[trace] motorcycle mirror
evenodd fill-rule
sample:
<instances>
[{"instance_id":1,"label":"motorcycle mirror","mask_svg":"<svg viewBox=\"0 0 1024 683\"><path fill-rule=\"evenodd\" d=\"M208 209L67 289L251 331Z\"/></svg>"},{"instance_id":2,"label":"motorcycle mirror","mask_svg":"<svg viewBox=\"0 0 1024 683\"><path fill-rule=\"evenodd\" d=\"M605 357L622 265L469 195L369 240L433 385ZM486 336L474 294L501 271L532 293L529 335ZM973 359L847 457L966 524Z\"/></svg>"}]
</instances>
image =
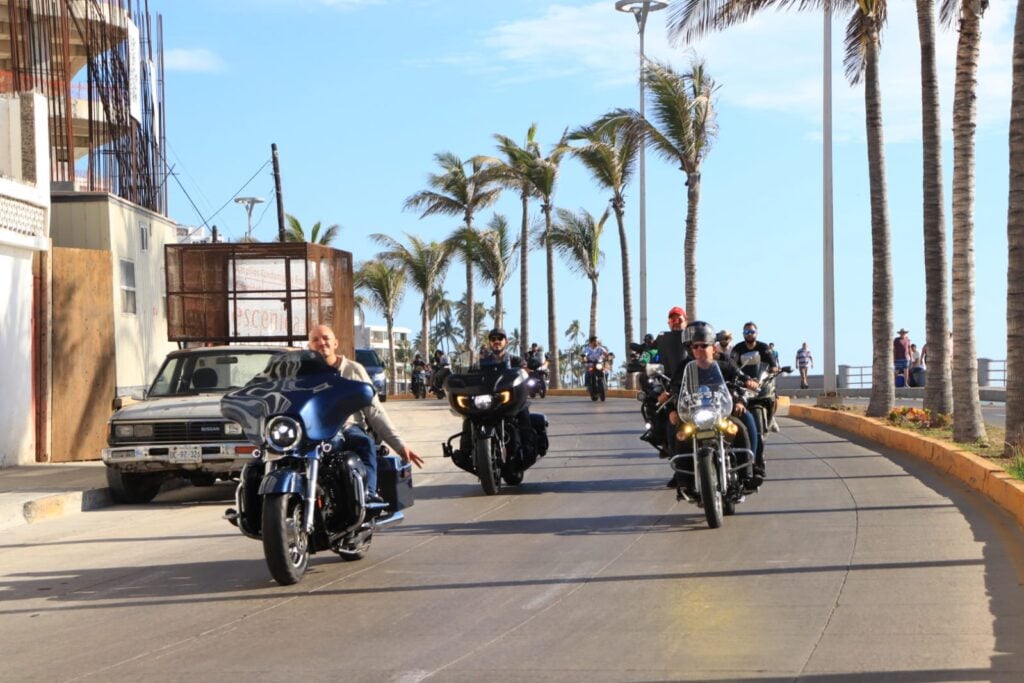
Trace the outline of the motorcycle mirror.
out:
<instances>
[{"instance_id":1,"label":"motorcycle mirror","mask_svg":"<svg viewBox=\"0 0 1024 683\"><path fill-rule=\"evenodd\" d=\"M631 342L629 345L630 349L638 353L642 353L644 350L644 346L639 343Z\"/></svg>"},{"instance_id":2,"label":"motorcycle mirror","mask_svg":"<svg viewBox=\"0 0 1024 683\"><path fill-rule=\"evenodd\" d=\"M792 371L792 367L790 366L785 366L781 368L781 372L784 373L791 373Z\"/></svg>"}]
</instances>

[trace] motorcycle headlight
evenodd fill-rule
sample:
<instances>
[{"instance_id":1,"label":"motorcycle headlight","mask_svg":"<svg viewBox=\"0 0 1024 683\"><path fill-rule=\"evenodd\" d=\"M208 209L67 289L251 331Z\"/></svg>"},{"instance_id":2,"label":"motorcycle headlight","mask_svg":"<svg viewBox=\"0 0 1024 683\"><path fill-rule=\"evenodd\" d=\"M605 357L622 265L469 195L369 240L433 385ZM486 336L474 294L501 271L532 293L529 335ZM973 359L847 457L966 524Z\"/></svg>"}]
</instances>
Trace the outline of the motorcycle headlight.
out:
<instances>
[{"instance_id":1,"label":"motorcycle headlight","mask_svg":"<svg viewBox=\"0 0 1024 683\"><path fill-rule=\"evenodd\" d=\"M494 397L491 395L480 395L472 397L473 406L477 409L482 410L486 410L490 409L494 401Z\"/></svg>"},{"instance_id":2,"label":"motorcycle headlight","mask_svg":"<svg viewBox=\"0 0 1024 683\"><path fill-rule=\"evenodd\" d=\"M282 452L293 449L298 446L302 438L302 427L296 419L288 416L279 415L272 418L266 425L265 434L266 441L275 449Z\"/></svg>"},{"instance_id":3,"label":"motorcycle headlight","mask_svg":"<svg viewBox=\"0 0 1024 683\"><path fill-rule=\"evenodd\" d=\"M715 411L704 408L696 410L693 414L692 419L698 430L704 431L713 428L717 420L717 417Z\"/></svg>"}]
</instances>

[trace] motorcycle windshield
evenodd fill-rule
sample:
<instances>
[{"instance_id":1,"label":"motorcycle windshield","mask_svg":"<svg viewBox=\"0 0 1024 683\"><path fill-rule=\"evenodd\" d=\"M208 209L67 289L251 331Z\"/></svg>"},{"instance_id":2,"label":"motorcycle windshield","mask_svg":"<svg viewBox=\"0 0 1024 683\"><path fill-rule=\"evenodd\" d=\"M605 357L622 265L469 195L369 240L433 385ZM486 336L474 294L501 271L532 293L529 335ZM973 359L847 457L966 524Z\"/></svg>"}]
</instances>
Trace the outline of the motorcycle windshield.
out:
<instances>
[{"instance_id":1,"label":"motorcycle windshield","mask_svg":"<svg viewBox=\"0 0 1024 683\"><path fill-rule=\"evenodd\" d=\"M299 418L308 439L321 441L333 438L350 415L370 405L375 393L372 385L344 378L316 352L304 350L283 353L271 360L266 369L243 387L224 395L221 400L221 412L228 419L240 424L247 439L254 444L262 444L264 423L272 416L286 414Z\"/></svg>"},{"instance_id":2,"label":"motorcycle windshield","mask_svg":"<svg viewBox=\"0 0 1024 683\"><path fill-rule=\"evenodd\" d=\"M685 417L693 418L702 413L710 411L716 419L731 415L733 405L732 399L718 363L713 363L706 369L701 369L696 361L692 361L685 366L679 401L679 413Z\"/></svg>"}]
</instances>

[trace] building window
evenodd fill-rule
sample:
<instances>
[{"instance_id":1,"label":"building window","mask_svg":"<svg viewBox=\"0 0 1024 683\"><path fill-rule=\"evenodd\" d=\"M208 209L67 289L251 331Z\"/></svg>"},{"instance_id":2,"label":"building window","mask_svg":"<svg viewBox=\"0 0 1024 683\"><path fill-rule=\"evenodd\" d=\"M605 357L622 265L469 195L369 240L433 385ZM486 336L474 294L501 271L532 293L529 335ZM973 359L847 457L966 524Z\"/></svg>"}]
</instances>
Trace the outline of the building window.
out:
<instances>
[{"instance_id":1,"label":"building window","mask_svg":"<svg viewBox=\"0 0 1024 683\"><path fill-rule=\"evenodd\" d=\"M120 277L122 301L122 313L136 314L136 286L134 262L126 259L120 259Z\"/></svg>"},{"instance_id":2,"label":"building window","mask_svg":"<svg viewBox=\"0 0 1024 683\"><path fill-rule=\"evenodd\" d=\"M146 251L149 249L150 233L150 224L145 222L139 222L140 236L140 251Z\"/></svg>"}]
</instances>

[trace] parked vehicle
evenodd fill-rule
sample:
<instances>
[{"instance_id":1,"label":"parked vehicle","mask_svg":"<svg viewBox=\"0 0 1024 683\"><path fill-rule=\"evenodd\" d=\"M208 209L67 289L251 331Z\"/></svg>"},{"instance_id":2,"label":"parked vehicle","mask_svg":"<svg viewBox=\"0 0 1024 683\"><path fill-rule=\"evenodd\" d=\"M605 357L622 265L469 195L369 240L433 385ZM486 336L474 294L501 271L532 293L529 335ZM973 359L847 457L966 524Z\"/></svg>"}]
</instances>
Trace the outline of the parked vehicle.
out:
<instances>
[{"instance_id":1,"label":"parked vehicle","mask_svg":"<svg viewBox=\"0 0 1024 683\"><path fill-rule=\"evenodd\" d=\"M348 560L361 560L369 549L376 528L403 521L403 510L413 504L411 466L394 455L380 458L379 487L384 503L367 502L365 487L366 468L357 454L344 449L344 438L337 433L348 416L372 404L373 390L368 384L343 378L314 351L294 351L275 357L265 374L220 399L224 417L240 425L248 440L259 446L252 461L244 468L236 494L237 508L225 511L225 518L250 537L262 541L266 561L272 577L281 585L295 584L304 576L311 553L329 550Z\"/></svg>"},{"instance_id":2,"label":"parked vehicle","mask_svg":"<svg viewBox=\"0 0 1024 683\"><path fill-rule=\"evenodd\" d=\"M477 476L485 493L491 495L500 491L502 478L508 485L519 485L523 480L525 470L534 464L537 458L546 454L548 446L546 418L540 414L530 414L529 418L534 436L534 449L524 448L518 417L529 401L529 388L526 371L497 364L471 373L450 375L446 382L449 402L453 411L465 418L462 431L453 435L442 446L445 457L450 457L458 467ZM459 447L455 448L451 442L459 439Z\"/></svg>"},{"instance_id":3,"label":"parked vehicle","mask_svg":"<svg viewBox=\"0 0 1024 683\"><path fill-rule=\"evenodd\" d=\"M108 447L103 449L101 456L106 468L107 482L115 501L134 504L147 503L155 497L164 481L182 476L200 487L237 477L251 457L255 447L246 440L239 424L223 417L218 403L225 392L244 385L267 366L271 358L287 350L279 346L222 346L174 350L167 356L142 401L130 403L124 399L115 399L116 410L108 422Z\"/></svg>"},{"instance_id":4,"label":"parked vehicle","mask_svg":"<svg viewBox=\"0 0 1024 683\"><path fill-rule=\"evenodd\" d=\"M680 420L677 437L683 444L682 452L672 456L669 462L675 472L674 481L677 485L677 497L702 506L709 528L719 528L723 522L723 515L734 515L736 505L744 500L747 493L752 492L745 485L753 476L754 452L743 446L749 443L742 423L731 415L733 406L732 395L716 363L707 372L713 378L700 383L696 363L690 363L686 368L677 407ZM655 364L648 364L648 372L657 371Z\"/></svg>"},{"instance_id":5,"label":"parked vehicle","mask_svg":"<svg viewBox=\"0 0 1024 683\"><path fill-rule=\"evenodd\" d=\"M377 392L380 401L387 401L387 381L386 370L383 362L380 357L373 348L355 349L356 358L354 360L364 366Z\"/></svg>"}]
</instances>

